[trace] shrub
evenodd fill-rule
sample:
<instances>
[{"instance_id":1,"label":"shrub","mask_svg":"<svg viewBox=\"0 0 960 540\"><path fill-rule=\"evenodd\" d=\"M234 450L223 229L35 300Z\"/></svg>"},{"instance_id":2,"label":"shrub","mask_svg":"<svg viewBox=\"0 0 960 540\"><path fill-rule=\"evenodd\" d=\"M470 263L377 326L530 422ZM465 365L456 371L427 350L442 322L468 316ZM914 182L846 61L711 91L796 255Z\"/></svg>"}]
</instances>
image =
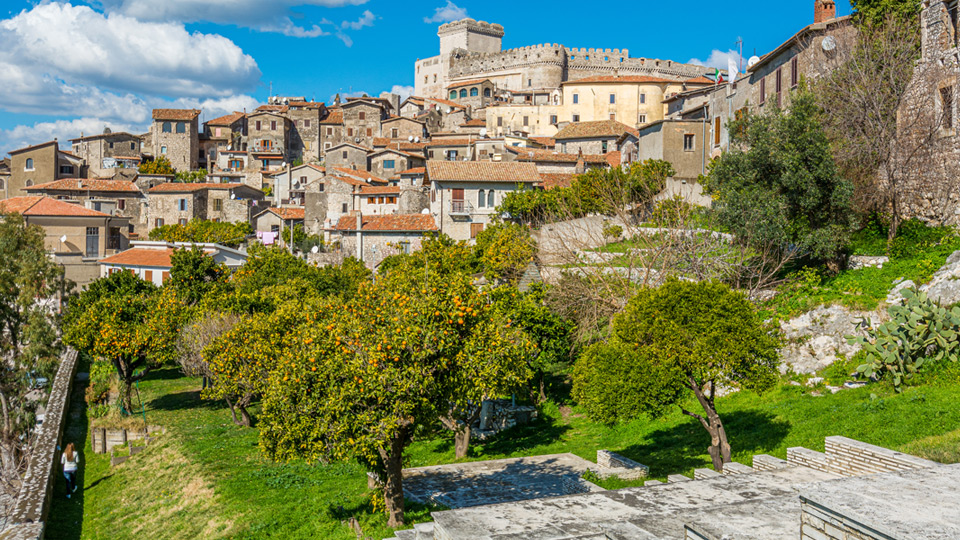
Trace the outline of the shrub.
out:
<instances>
[{"instance_id":1,"label":"shrub","mask_svg":"<svg viewBox=\"0 0 960 540\"><path fill-rule=\"evenodd\" d=\"M102 359L97 359L92 362L90 368L90 383L86 392L86 402L91 405L105 403L117 380L116 371L110 362Z\"/></svg>"}]
</instances>

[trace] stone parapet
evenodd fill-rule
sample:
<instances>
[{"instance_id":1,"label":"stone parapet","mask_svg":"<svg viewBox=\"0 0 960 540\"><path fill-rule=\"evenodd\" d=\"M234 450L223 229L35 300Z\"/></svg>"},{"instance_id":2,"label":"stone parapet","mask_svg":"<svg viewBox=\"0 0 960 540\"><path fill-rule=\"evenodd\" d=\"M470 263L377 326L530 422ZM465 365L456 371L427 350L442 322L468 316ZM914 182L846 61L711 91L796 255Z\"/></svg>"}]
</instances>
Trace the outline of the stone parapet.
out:
<instances>
[{"instance_id":1,"label":"stone parapet","mask_svg":"<svg viewBox=\"0 0 960 540\"><path fill-rule=\"evenodd\" d=\"M824 472L830 472L829 462L827 456L823 453L801 447L792 447L787 449L787 464L793 466L800 466Z\"/></svg>"},{"instance_id":2,"label":"stone parapet","mask_svg":"<svg viewBox=\"0 0 960 540\"><path fill-rule=\"evenodd\" d=\"M787 467L789 465L787 461L765 454L761 454L753 456L753 469L757 471L768 470L774 470Z\"/></svg>"},{"instance_id":3,"label":"stone parapet","mask_svg":"<svg viewBox=\"0 0 960 540\"><path fill-rule=\"evenodd\" d=\"M858 476L881 472L892 472L926 468L939 467L938 463L899 452L840 436L834 436L825 438L825 452L830 471L845 476Z\"/></svg>"}]
</instances>

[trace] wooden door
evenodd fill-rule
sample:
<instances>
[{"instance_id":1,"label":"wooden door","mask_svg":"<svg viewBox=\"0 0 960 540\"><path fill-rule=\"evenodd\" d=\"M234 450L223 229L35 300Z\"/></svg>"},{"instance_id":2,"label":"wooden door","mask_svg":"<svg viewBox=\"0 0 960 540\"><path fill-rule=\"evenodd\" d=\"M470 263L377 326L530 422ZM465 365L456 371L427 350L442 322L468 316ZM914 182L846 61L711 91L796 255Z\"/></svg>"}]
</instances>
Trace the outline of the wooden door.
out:
<instances>
[{"instance_id":1,"label":"wooden door","mask_svg":"<svg viewBox=\"0 0 960 540\"><path fill-rule=\"evenodd\" d=\"M484 223L471 223L470 225L471 239L476 238L479 234L479 233L483 231L484 227Z\"/></svg>"}]
</instances>

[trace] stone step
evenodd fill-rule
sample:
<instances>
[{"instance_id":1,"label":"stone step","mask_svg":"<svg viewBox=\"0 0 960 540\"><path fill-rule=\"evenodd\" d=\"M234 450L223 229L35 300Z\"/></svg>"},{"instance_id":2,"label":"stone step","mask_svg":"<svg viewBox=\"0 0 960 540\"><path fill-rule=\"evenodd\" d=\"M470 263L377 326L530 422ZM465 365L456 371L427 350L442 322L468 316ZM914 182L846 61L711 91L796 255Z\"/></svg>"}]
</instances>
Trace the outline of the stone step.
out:
<instances>
[{"instance_id":1,"label":"stone step","mask_svg":"<svg viewBox=\"0 0 960 540\"><path fill-rule=\"evenodd\" d=\"M765 454L753 455L752 462L754 471L769 470L774 470L787 467L789 465L787 461Z\"/></svg>"},{"instance_id":2,"label":"stone step","mask_svg":"<svg viewBox=\"0 0 960 540\"><path fill-rule=\"evenodd\" d=\"M416 540L434 540L434 525L431 521L427 523L419 523L414 526L414 530L416 531Z\"/></svg>"},{"instance_id":3,"label":"stone step","mask_svg":"<svg viewBox=\"0 0 960 540\"><path fill-rule=\"evenodd\" d=\"M678 474L668 475L668 483L674 483L691 481L691 478L684 475Z\"/></svg>"},{"instance_id":4,"label":"stone step","mask_svg":"<svg viewBox=\"0 0 960 540\"><path fill-rule=\"evenodd\" d=\"M719 473L712 469L703 468L699 468L694 470L694 479L697 480L721 476Z\"/></svg>"},{"instance_id":5,"label":"stone step","mask_svg":"<svg viewBox=\"0 0 960 540\"><path fill-rule=\"evenodd\" d=\"M399 540L417 540L417 533L415 529L408 529L404 530L394 532L396 538Z\"/></svg>"},{"instance_id":6,"label":"stone step","mask_svg":"<svg viewBox=\"0 0 960 540\"><path fill-rule=\"evenodd\" d=\"M747 466L737 462L730 462L723 465L723 470L722 474L726 475L749 474L754 472L753 468Z\"/></svg>"},{"instance_id":7,"label":"stone step","mask_svg":"<svg viewBox=\"0 0 960 540\"><path fill-rule=\"evenodd\" d=\"M649 487L661 485L664 485L664 482L657 480L649 480L644 482L643 486L645 487Z\"/></svg>"},{"instance_id":8,"label":"stone step","mask_svg":"<svg viewBox=\"0 0 960 540\"><path fill-rule=\"evenodd\" d=\"M830 473L831 469L828 458L824 453L819 452L802 447L792 447L787 449L787 461L788 465L799 467L804 467L815 470Z\"/></svg>"}]
</instances>

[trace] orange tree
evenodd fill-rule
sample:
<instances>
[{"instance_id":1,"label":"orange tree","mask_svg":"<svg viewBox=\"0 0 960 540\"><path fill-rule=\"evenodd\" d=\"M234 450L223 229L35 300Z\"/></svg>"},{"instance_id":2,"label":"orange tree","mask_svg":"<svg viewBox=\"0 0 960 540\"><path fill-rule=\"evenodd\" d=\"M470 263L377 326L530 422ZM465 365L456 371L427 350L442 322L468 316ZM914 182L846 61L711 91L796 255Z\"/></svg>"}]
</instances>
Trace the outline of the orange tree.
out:
<instances>
[{"instance_id":1,"label":"orange tree","mask_svg":"<svg viewBox=\"0 0 960 540\"><path fill-rule=\"evenodd\" d=\"M121 403L127 412L132 411L131 385L143 378L152 368L176 360L176 339L182 310L172 290L163 288L159 293L109 294L104 295L94 302L66 328L64 339L67 343L94 356L108 359L116 369L120 382Z\"/></svg>"},{"instance_id":2,"label":"orange tree","mask_svg":"<svg viewBox=\"0 0 960 540\"><path fill-rule=\"evenodd\" d=\"M430 272L411 261L400 261L385 275L359 286L357 294L336 309L326 309L306 315L307 320L286 345L269 379L260 420L260 446L273 459L343 460L356 459L382 478L389 527L403 525L404 517L402 482L403 454L416 432L432 428L456 404L480 400L483 396L507 391L526 382L531 375L527 361L533 347L524 335L496 321L486 296L473 287L468 274Z\"/></svg>"}]
</instances>

